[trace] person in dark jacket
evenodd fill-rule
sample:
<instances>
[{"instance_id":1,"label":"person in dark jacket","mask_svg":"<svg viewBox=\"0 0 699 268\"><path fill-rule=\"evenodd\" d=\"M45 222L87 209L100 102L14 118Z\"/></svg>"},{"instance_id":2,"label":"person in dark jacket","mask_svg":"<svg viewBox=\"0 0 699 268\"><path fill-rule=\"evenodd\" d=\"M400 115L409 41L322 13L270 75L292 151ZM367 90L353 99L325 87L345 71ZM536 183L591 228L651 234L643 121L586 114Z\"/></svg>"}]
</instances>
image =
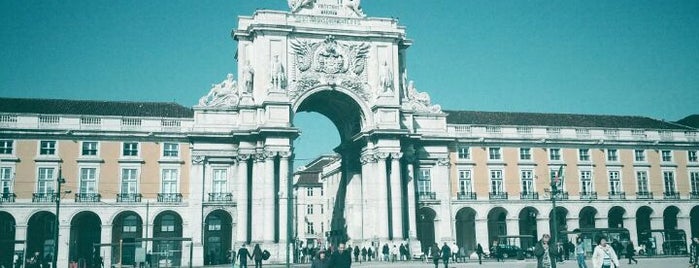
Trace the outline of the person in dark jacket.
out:
<instances>
[{"instance_id":1,"label":"person in dark jacket","mask_svg":"<svg viewBox=\"0 0 699 268\"><path fill-rule=\"evenodd\" d=\"M440 249L437 243L433 243L435 244L431 247L430 251L432 255L432 259L435 266L435 268L438 268L438 266L440 258Z\"/></svg>"},{"instance_id":2,"label":"person in dark jacket","mask_svg":"<svg viewBox=\"0 0 699 268\"><path fill-rule=\"evenodd\" d=\"M352 256L351 249L349 250L345 249L345 243L340 243L335 251L331 255L329 263L329 267L336 268L350 268L352 261Z\"/></svg>"},{"instance_id":3,"label":"person in dark jacket","mask_svg":"<svg viewBox=\"0 0 699 268\"><path fill-rule=\"evenodd\" d=\"M556 246L549 243L550 237L548 234L544 234L541 240L537 243L535 247L534 254L537 259L537 268L556 268L556 259L558 252Z\"/></svg>"},{"instance_id":4,"label":"person in dark jacket","mask_svg":"<svg viewBox=\"0 0 699 268\"><path fill-rule=\"evenodd\" d=\"M452 254L451 249L447 244L445 241L441 249L441 254L443 262L445 268L448 268L448 263L451 256L452 258Z\"/></svg>"},{"instance_id":5,"label":"person in dark jacket","mask_svg":"<svg viewBox=\"0 0 699 268\"><path fill-rule=\"evenodd\" d=\"M626 256L628 260L628 264L631 264L632 261L634 261L636 265L639 262L634 258L635 252L634 244L630 240L626 247Z\"/></svg>"},{"instance_id":6,"label":"person in dark jacket","mask_svg":"<svg viewBox=\"0 0 699 268\"><path fill-rule=\"evenodd\" d=\"M361 250L361 254L363 261L367 261L367 256L368 252L366 248L366 246L364 246Z\"/></svg>"},{"instance_id":7,"label":"person in dark jacket","mask_svg":"<svg viewBox=\"0 0 699 268\"><path fill-rule=\"evenodd\" d=\"M482 264L482 257L484 253L483 249L480 243L478 243L477 245L476 252L477 256L478 254L478 258L479 264Z\"/></svg>"},{"instance_id":8,"label":"person in dark jacket","mask_svg":"<svg viewBox=\"0 0 699 268\"><path fill-rule=\"evenodd\" d=\"M255 268L260 268L262 267L263 253L261 249L259 244L256 244L253 250L252 257L254 259L255 263Z\"/></svg>"},{"instance_id":9,"label":"person in dark jacket","mask_svg":"<svg viewBox=\"0 0 699 268\"><path fill-rule=\"evenodd\" d=\"M252 257L247 249L245 244L243 244L241 248L238 250L237 257L240 261L240 268L247 268L247 261L248 259L252 259Z\"/></svg>"},{"instance_id":10,"label":"person in dark jacket","mask_svg":"<svg viewBox=\"0 0 699 268\"><path fill-rule=\"evenodd\" d=\"M358 246L355 246L354 251L355 262L359 262L359 260L360 250Z\"/></svg>"},{"instance_id":11,"label":"person in dark jacket","mask_svg":"<svg viewBox=\"0 0 699 268\"><path fill-rule=\"evenodd\" d=\"M324 250L320 250L317 256L312 263L311 268L329 268L329 261Z\"/></svg>"}]
</instances>

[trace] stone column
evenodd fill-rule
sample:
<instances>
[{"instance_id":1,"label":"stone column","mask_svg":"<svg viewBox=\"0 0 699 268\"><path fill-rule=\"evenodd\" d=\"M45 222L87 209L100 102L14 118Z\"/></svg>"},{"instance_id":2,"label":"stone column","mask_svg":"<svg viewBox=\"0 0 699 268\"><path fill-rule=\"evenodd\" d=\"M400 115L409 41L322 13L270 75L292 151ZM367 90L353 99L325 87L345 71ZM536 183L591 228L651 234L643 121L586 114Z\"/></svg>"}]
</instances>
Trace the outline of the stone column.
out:
<instances>
[{"instance_id":1,"label":"stone column","mask_svg":"<svg viewBox=\"0 0 699 268\"><path fill-rule=\"evenodd\" d=\"M288 191L289 175L289 158L292 152L279 152L279 171L280 169L279 178L280 191L279 214L279 234L280 242L286 242L288 238L287 226L293 223L288 221L289 219L287 211L289 202L291 197L293 197L293 192Z\"/></svg>"},{"instance_id":2,"label":"stone column","mask_svg":"<svg viewBox=\"0 0 699 268\"><path fill-rule=\"evenodd\" d=\"M248 226L248 198L249 194L248 189L248 160L251 155L244 154L238 155L237 176L235 185L237 185L239 195L237 197L237 209L236 220L237 224L236 228L237 234L237 242L244 242L247 240Z\"/></svg>"},{"instance_id":3,"label":"stone column","mask_svg":"<svg viewBox=\"0 0 699 268\"><path fill-rule=\"evenodd\" d=\"M691 244L692 239L691 234L691 225L690 221L689 212L684 215L681 214L677 216L677 225L678 223L677 229L680 230L685 230L686 234L686 241L687 245Z\"/></svg>"},{"instance_id":4,"label":"stone column","mask_svg":"<svg viewBox=\"0 0 699 268\"><path fill-rule=\"evenodd\" d=\"M24 249L27 244L27 231L28 225L24 222L16 222L15 231L15 240L25 240L25 244L15 244L14 247L15 250L19 250ZM16 221L19 219L15 219Z\"/></svg>"},{"instance_id":5,"label":"stone column","mask_svg":"<svg viewBox=\"0 0 699 268\"><path fill-rule=\"evenodd\" d=\"M407 174L405 174L407 182L407 193L408 215L408 222L407 220L408 228L408 236L411 242L411 249L414 250L419 249L417 242L418 242L417 238L416 227L417 222L416 217L416 206L415 189L415 185L416 181L414 175L414 166L412 161L409 157L407 167Z\"/></svg>"},{"instance_id":6,"label":"stone column","mask_svg":"<svg viewBox=\"0 0 699 268\"><path fill-rule=\"evenodd\" d=\"M572 231L579 228L579 217L575 217L577 218L568 218L566 219L567 231ZM567 238L571 241L574 243L575 243L575 238L576 237L572 236Z\"/></svg>"},{"instance_id":7,"label":"stone column","mask_svg":"<svg viewBox=\"0 0 699 268\"><path fill-rule=\"evenodd\" d=\"M507 235L520 235L519 223L519 219L517 218L513 218L507 217L506 220L506 225ZM514 215L517 216L519 215Z\"/></svg>"},{"instance_id":8,"label":"stone column","mask_svg":"<svg viewBox=\"0 0 699 268\"><path fill-rule=\"evenodd\" d=\"M377 182L377 203L376 201L377 210L374 219L377 223L376 234L383 243L388 240L388 202L387 198L388 194L388 190L387 186L388 180L386 170L386 161L389 153L376 153L377 161L376 168L373 172Z\"/></svg>"},{"instance_id":9,"label":"stone column","mask_svg":"<svg viewBox=\"0 0 699 268\"><path fill-rule=\"evenodd\" d=\"M269 151L265 151L264 173L263 177L264 185L263 192L261 193L263 200L263 209L264 207L263 216L263 222L264 226L263 237L265 243L273 243L276 226L275 225L275 216L276 212L275 210L274 201L277 197L277 194L275 190L275 160L277 152Z\"/></svg>"},{"instance_id":10,"label":"stone column","mask_svg":"<svg viewBox=\"0 0 699 268\"><path fill-rule=\"evenodd\" d=\"M201 155L196 155L192 157L192 164L190 170L190 191L188 200L189 206L187 210L190 214L183 217L183 236L190 234L194 247L192 261L194 266L201 266L204 262L204 257L202 224L204 220L201 211L203 205L202 201L203 197L202 188L212 178L206 177L207 178L202 177L205 170L206 162L205 156Z\"/></svg>"},{"instance_id":11,"label":"stone column","mask_svg":"<svg viewBox=\"0 0 699 268\"><path fill-rule=\"evenodd\" d=\"M475 220L475 227L476 237L477 243L480 243L484 250L484 251L488 252L490 251L489 249L491 245L492 241L488 241L488 228L487 215L483 215L482 214L483 218L479 218Z\"/></svg>"},{"instance_id":12,"label":"stone column","mask_svg":"<svg viewBox=\"0 0 699 268\"><path fill-rule=\"evenodd\" d=\"M438 235L435 240L439 241L440 246L444 242L450 242L455 240L455 237L453 229L453 217L450 212L451 198L449 175L449 162L447 158L437 159L437 164L434 166L432 180L432 185L433 189L436 193L437 199L441 201L439 206L436 208L437 216L440 220L435 228Z\"/></svg>"},{"instance_id":13,"label":"stone column","mask_svg":"<svg viewBox=\"0 0 699 268\"><path fill-rule=\"evenodd\" d=\"M403 226L402 193L401 173L400 162L400 158L402 157L402 153L391 153L391 171L390 178L391 198L390 202L391 202L392 229L393 239L395 241L403 241Z\"/></svg>"},{"instance_id":14,"label":"stone column","mask_svg":"<svg viewBox=\"0 0 699 268\"><path fill-rule=\"evenodd\" d=\"M252 180L252 192L250 193L252 197L252 213L251 217L252 223L252 241L257 242L264 242L265 223L266 219L264 219L265 215L264 210L264 205L263 201L266 197L266 180L264 177L266 176L265 167L265 153L257 153L254 157Z\"/></svg>"},{"instance_id":15,"label":"stone column","mask_svg":"<svg viewBox=\"0 0 699 268\"><path fill-rule=\"evenodd\" d=\"M70 232L70 226L69 222L61 220L59 228L58 248L57 261L56 267L68 267L69 263L69 248L70 242L69 244ZM29 255L29 253L26 254Z\"/></svg>"},{"instance_id":16,"label":"stone column","mask_svg":"<svg viewBox=\"0 0 699 268\"><path fill-rule=\"evenodd\" d=\"M637 233L636 218L634 217L625 217L623 220L624 228L626 228L629 232L630 238L636 247L637 245L638 247L638 238ZM626 215L629 215L628 211Z\"/></svg>"},{"instance_id":17,"label":"stone column","mask_svg":"<svg viewBox=\"0 0 699 268\"><path fill-rule=\"evenodd\" d=\"M537 232L539 236L540 237L535 238L536 242L540 239L543 234L549 234L550 236L550 225L549 218L545 215L541 215L541 212L540 215L536 218L537 228Z\"/></svg>"},{"instance_id":18,"label":"stone column","mask_svg":"<svg viewBox=\"0 0 699 268\"><path fill-rule=\"evenodd\" d=\"M229 169L230 174L228 177L227 188L227 192L230 192L232 196L232 200L237 204L235 208L231 208L230 212L232 216L232 226L231 235L232 249L236 249L236 244L238 236L238 231L241 225L238 218L241 209L239 200L240 194L244 189L240 189L238 175L239 177L239 162L236 157L233 161Z\"/></svg>"},{"instance_id":19,"label":"stone column","mask_svg":"<svg viewBox=\"0 0 699 268\"><path fill-rule=\"evenodd\" d=\"M378 186L377 182L376 173L374 172L377 160L373 154L365 153L360 157L361 169L362 173L361 178L362 212L361 216L362 220L361 224L362 228L360 235L361 239L367 244L377 233L377 221L378 205L377 203L379 199L377 190ZM328 189L329 192L332 189Z\"/></svg>"},{"instance_id":20,"label":"stone column","mask_svg":"<svg viewBox=\"0 0 699 268\"><path fill-rule=\"evenodd\" d=\"M110 224L103 224L101 228L101 235L100 239L103 244L112 242L112 225ZM100 256L102 256L105 268L106 267L111 267L111 254L112 252L111 247L101 247L99 248L100 254Z\"/></svg>"},{"instance_id":21,"label":"stone column","mask_svg":"<svg viewBox=\"0 0 699 268\"><path fill-rule=\"evenodd\" d=\"M595 217L595 227L598 228L609 228L608 223L608 218L606 217ZM597 215L599 215L598 213Z\"/></svg>"}]
</instances>

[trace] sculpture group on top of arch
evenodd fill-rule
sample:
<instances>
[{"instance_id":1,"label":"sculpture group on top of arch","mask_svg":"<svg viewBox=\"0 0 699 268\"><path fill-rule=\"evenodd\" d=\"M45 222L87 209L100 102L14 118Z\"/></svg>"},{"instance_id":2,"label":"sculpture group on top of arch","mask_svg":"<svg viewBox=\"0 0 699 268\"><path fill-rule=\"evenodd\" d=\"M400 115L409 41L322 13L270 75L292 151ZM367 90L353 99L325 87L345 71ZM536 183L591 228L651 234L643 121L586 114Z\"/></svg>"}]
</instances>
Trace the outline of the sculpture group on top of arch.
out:
<instances>
[{"instance_id":1,"label":"sculpture group on top of arch","mask_svg":"<svg viewBox=\"0 0 699 268\"><path fill-rule=\"evenodd\" d=\"M361 7L361 0L340 0L339 5L335 7L338 14L335 15L346 16L365 17ZM322 5L324 1L322 0L288 0L288 5L290 9L291 13L297 13L302 10L307 9L312 9L316 8L318 4ZM337 0L328 1L326 0L325 6L333 6L333 4L338 4Z\"/></svg>"}]
</instances>

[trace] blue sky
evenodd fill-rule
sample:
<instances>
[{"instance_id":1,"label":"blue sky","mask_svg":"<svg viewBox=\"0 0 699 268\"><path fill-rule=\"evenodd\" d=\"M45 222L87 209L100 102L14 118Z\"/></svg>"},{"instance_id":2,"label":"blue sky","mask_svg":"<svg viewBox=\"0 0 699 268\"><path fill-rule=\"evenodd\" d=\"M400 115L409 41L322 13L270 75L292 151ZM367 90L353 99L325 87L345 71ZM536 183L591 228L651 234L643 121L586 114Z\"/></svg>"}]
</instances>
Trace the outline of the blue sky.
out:
<instances>
[{"instance_id":1,"label":"blue sky","mask_svg":"<svg viewBox=\"0 0 699 268\"><path fill-rule=\"evenodd\" d=\"M429 92L434 103L439 103L446 109L600 114L639 115L674 121L698 112L699 92L699 1L589 0L573 1L469 0L437 1L411 0L364 0L363 9L368 16L397 17L415 43L408 51L408 72L419 90ZM250 15L258 8L288 10L284 0L171 1L101 0L0 0L0 96L13 97L148 101L174 101L191 107L214 84L237 70L234 58L236 44L230 36L238 15ZM302 113L294 123L304 131L296 143L299 162L331 149L340 141L329 120L316 114Z\"/></svg>"}]
</instances>

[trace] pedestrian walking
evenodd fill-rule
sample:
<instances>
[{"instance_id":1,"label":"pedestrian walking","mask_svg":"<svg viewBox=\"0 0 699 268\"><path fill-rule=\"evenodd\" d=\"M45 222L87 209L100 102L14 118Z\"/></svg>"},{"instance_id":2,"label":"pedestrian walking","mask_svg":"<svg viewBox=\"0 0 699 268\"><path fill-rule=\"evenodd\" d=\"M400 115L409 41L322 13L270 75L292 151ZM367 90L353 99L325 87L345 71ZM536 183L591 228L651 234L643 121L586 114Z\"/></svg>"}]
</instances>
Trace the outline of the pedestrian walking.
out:
<instances>
[{"instance_id":1,"label":"pedestrian walking","mask_svg":"<svg viewBox=\"0 0 699 268\"><path fill-rule=\"evenodd\" d=\"M439 247L437 243L433 243L435 244L428 250L431 252L431 255L435 268L438 268L440 257L440 251Z\"/></svg>"},{"instance_id":2,"label":"pedestrian walking","mask_svg":"<svg viewBox=\"0 0 699 268\"><path fill-rule=\"evenodd\" d=\"M252 257L255 262L255 268L260 268L262 267L263 253L261 249L259 244L256 244L253 250Z\"/></svg>"},{"instance_id":3,"label":"pedestrian walking","mask_svg":"<svg viewBox=\"0 0 699 268\"><path fill-rule=\"evenodd\" d=\"M351 268L352 258L350 250L346 250L345 248L345 244L344 243L340 243L337 248L332 254L329 261L329 266L327 267L338 268Z\"/></svg>"},{"instance_id":4,"label":"pedestrian walking","mask_svg":"<svg viewBox=\"0 0 699 268\"><path fill-rule=\"evenodd\" d=\"M441 249L441 254L444 265L444 268L448 268L448 264L449 260L452 256L451 248L448 246L446 242L445 241Z\"/></svg>"},{"instance_id":5,"label":"pedestrian walking","mask_svg":"<svg viewBox=\"0 0 699 268\"><path fill-rule=\"evenodd\" d=\"M362 246L364 247L361 250L362 259L363 261L367 261L367 256L368 252L366 248L366 246Z\"/></svg>"},{"instance_id":6,"label":"pedestrian walking","mask_svg":"<svg viewBox=\"0 0 699 268\"><path fill-rule=\"evenodd\" d=\"M382 246L382 251L383 257L382 255L383 261L384 261L388 262L389 258L389 248L388 244L384 244L383 248Z\"/></svg>"},{"instance_id":7,"label":"pedestrian walking","mask_svg":"<svg viewBox=\"0 0 699 268\"><path fill-rule=\"evenodd\" d=\"M247 248L245 244L242 244L241 248L238 250L237 257L240 261L240 268L247 268L247 261L248 259L252 259L252 257Z\"/></svg>"},{"instance_id":8,"label":"pedestrian walking","mask_svg":"<svg viewBox=\"0 0 699 268\"><path fill-rule=\"evenodd\" d=\"M537 268L556 268L556 258L558 254L556 246L550 244L550 235L544 234L535 247L534 254L537 259Z\"/></svg>"},{"instance_id":9,"label":"pedestrian walking","mask_svg":"<svg viewBox=\"0 0 699 268\"><path fill-rule=\"evenodd\" d=\"M355 246L354 251L355 262L359 262L359 260L360 250L358 246Z\"/></svg>"},{"instance_id":10,"label":"pedestrian walking","mask_svg":"<svg viewBox=\"0 0 699 268\"><path fill-rule=\"evenodd\" d=\"M374 246L370 247L369 247L367 251L368 261L372 261L372 260L374 257L375 250L374 252L373 247Z\"/></svg>"},{"instance_id":11,"label":"pedestrian walking","mask_svg":"<svg viewBox=\"0 0 699 268\"><path fill-rule=\"evenodd\" d=\"M457 256L459 251L459 247L458 246L454 241L450 247L450 250L452 254L452 262L455 263L457 262Z\"/></svg>"},{"instance_id":12,"label":"pedestrian walking","mask_svg":"<svg viewBox=\"0 0 699 268\"><path fill-rule=\"evenodd\" d=\"M329 268L329 262L327 257L325 251L321 249L318 253L317 257L316 257L312 263L311 268Z\"/></svg>"},{"instance_id":13,"label":"pedestrian walking","mask_svg":"<svg viewBox=\"0 0 699 268\"><path fill-rule=\"evenodd\" d=\"M632 242L630 240L626 247L626 257L628 260L628 264L631 264L632 261L636 263L634 264L638 264L638 261L634 258L635 252L634 244Z\"/></svg>"},{"instance_id":14,"label":"pedestrian walking","mask_svg":"<svg viewBox=\"0 0 699 268\"><path fill-rule=\"evenodd\" d=\"M477 256L478 254L478 258L479 264L483 265L482 264L482 257L484 253L483 249L480 243L478 243L477 245L476 252Z\"/></svg>"},{"instance_id":15,"label":"pedestrian walking","mask_svg":"<svg viewBox=\"0 0 699 268\"><path fill-rule=\"evenodd\" d=\"M391 254L391 262L395 262L397 260L399 252L398 247L397 249L396 245L393 245L393 246L390 252Z\"/></svg>"},{"instance_id":16,"label":"pedestrian walking","mask_svg":"<svg viewBox=\"0 0 699 268\"><path fill-rule=\"evenodd\" d=\"M497 262L501 261L503 259L501 258L502 254L500 252L499 247L499 243L496 239L494 242L493 240L493 244L490 250L490 254L491 258L494 257L495 257Z\"/></svg>"},{"instance_id":17,"label":"pedestrian walking","mask_svg":"<svg viewBox=\"0 0 699 268\"><path fill-rule=\"evenodd\" d=\"M587 268L587 266L585 262L585 250L583 240L581 237L577 237L576 241L576 245L574 250L578 265L578 268Z\"/></svg>"},{"instance_id":18,"label":"pedestrian walking","mask_svg":"<svg viewBox=\"0 0 699 268\"><path fill-rule=\"evenodd\" d=\"M593 268L614 268L619 267L619 263L618 258L613 248L609 245L608 245L605 237L601 237L597 245L594 250L592 258Z\"/></svg>"},{"instance_id":19,"label":"pedestrian walking","mask_svg":"<svg viewBox=\"0 0 699 268\"><path fill-rule=\"evenodd\" d=\"M695 237L694 237L690 246L689 253L689 258L690 256L689 262L691 266L689 267L698 268L699 268L699 238Z\"/></svg>"}]
</instances>

